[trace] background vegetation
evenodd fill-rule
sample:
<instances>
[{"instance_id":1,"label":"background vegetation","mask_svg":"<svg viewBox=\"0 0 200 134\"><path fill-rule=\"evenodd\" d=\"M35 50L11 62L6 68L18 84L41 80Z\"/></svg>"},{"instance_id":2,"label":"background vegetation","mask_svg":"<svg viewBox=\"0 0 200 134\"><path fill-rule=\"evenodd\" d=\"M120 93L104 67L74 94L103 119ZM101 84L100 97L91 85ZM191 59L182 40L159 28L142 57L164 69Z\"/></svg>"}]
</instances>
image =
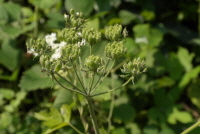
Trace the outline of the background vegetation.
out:
<instances>
[{"instance_id":1,"label":"background vegetation","mask_svg":"<svg viewBox=\"0 0 200 134\"><path fill-rule=\"evenodd\" d=\"M34 112L38 112L42 110L48 111L51 107L58 108L63 104L74 105L72 94L58 86L42 73L38 64L38 59L32 59L32 55L26 53L25 42L31 37L42 37L52 32L58 32L66 25L62 14L73 8L77 11L82 11L88 19L88 27L93 27L96 29L101 29L107 26L117 23L121 23L129 32L129 36L126 40L126 46L128 49L127 59L132 59L135 57L145 58L148 69L147 73L135 79L135 85L129 84L125 89L115 92L115 100L112 121L112 134L176 134L181 132L199 119L200 105L200 80L199 76L200 70L200 40L198 34L200 25L198 19L198 1L190 0L177 0L175 1L163 0L67 0L0 0L0 134L39 134L46 130L47 122L42 122L34 117ZM111 96L108 94L95 98L95 106L98 113L99 124L105 126L109 110ZM76 105L72 110L71 121L77 128L84 129L80 123ZM65 127L54 133L67 133L76 134L70 127ZM109 89L110 83L102 83L100 88L103 90ZM118 75L117 70L115 84L117 85L122 83L122 79L117 78ZM105 43L103 40L97 47L96 51L101 51L101 45ZM200 130L199 127L189 134L197 134ZM88 117L88 112L84 111L85 116Z\"/></svg>"}]
</instances>

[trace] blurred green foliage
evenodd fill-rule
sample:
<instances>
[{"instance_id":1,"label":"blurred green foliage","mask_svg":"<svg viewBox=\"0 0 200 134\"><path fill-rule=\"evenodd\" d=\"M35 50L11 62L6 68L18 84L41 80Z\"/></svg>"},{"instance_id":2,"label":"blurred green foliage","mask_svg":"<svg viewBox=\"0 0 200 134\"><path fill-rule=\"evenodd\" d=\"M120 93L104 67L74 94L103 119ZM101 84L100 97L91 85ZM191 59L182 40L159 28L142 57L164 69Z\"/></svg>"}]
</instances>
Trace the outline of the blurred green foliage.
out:
<instances>
[{"instance_id":1,"label":"blurred green foliage","mask_svg":"<svg viewBox=\"0 0 200 134\"><path fill-rule=\"evenodd\" d=\"M65 133L76 134L70 127L65 127L69 121L80 130L84 131L83 127L80 122L79 115L76 110L81 110L72 93L64 90L43 74L38 64L38 59L32 60L32 55L26 53L25 41L31 37L44 37L47 33L56 32L60 33L60 29L64 28L65 24L63 13L68 11L72 8L78 11L82 11L88 19L88 23L87 27L93 27L100 30L105 27L117 23L123 24L129 32L129 36L126 40L126 46L128 51L126 58L132 59L137 56L145 59L148 67L148 72L140 77L136 78L135 85L128 85L125 89L115 92L115 98L112 129L111 134L175 134L181 132L195 122L200 116L200 80L199 76L200 70L200 40L198 36L198 2L189 0L164 1L156 0L84 0L30 0L26 1L22 0L0 0L0 134L38 134L44 132L51 132L57 129L57 133ZM111 95L103 95L95 98L95 108L97 112L97 117L100 125L106 127L101 129L102 134L105 133L110 104ZM107 42L103 41L97 45L94 53L101 54L103 47ZM103 90L109 89L110 85L110 78L99 87ZM122 83L122 80L118 78L118 74L116 72L115 85ZM89 117L86 106L82 113L85 117ZM194 134L199 133L200 129L198 128L193 131L189 134ZM59 111L65 111L65 115ZM80 100L85 98L78 98Z\"/></svg>"}]
</instances>

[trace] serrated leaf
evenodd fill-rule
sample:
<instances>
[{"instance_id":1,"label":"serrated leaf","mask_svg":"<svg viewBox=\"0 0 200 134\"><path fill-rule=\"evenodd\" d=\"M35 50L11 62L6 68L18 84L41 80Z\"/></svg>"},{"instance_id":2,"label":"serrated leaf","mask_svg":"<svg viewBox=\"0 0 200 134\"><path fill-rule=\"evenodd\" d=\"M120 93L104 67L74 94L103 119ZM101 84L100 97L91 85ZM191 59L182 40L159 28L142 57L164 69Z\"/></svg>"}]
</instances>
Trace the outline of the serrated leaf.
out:
<instances>
[{"instance_id":1,"label":"serrated leaf","mask_svg":"<svg viewBox=\"0 0 200 134\"><path fill-rule=\"evenodd\" d=\"M193 66L192 67L192 62L194 55L195 57L194 53L192 53L190 54L187 49L186 49L182 47L180 47L177 54L181 64L182 64L187 72L191 70Z\"/></svg>"},{"instance_id":2,"label":"serrated leaf","mask_svg":"<svg viewBox=\"0 0 200 134\"><path fill-rule=\"evenodd\" d=\"M65 7L69 12L72 8L73 9L77 12L83 12L85 16L89 16L93 9L94 4L94 0L65 0Z\"/></svg>"},{"instance_id":3,"label":"serrated leaf","mask_svg":"<svg viewBox=\"0 0 200 134\"><path fill-rule=\"evenodd\" d=\"M2 44L2 49L0 49L0 63L4 65L7 68L12 71L17 67L19 63L20 52L21 51L11 46L14 45L14 41L12 40L5 40Z\"/></svg>"},{"instance_id":4,"label":"serrated leaf","mask_svg":"<svg viewBox=\"0 0 200 134\"><path fill-rule=\"evenodd\" d=\"M61 114L64 119L64 122L67 124L69 124L71 116L71 107L68 105L62 105L61 109L60 107Z\"/></svg>"},{"instance_id":5,"label":"serrated leaf","mask_svg":"<svg viewBox=\"0 0 200 134\"><path fill-rule=\"evenodd\" d=\"M52 80L49 79L51 78L46 77L46 74L41 72L41 69L39 65L34 65L33 67L24 72L24 73L20 81L19 87L23 90L27 91L31 91L34 90L47 88L52 86Z\"/></svg>"}]
</instances>

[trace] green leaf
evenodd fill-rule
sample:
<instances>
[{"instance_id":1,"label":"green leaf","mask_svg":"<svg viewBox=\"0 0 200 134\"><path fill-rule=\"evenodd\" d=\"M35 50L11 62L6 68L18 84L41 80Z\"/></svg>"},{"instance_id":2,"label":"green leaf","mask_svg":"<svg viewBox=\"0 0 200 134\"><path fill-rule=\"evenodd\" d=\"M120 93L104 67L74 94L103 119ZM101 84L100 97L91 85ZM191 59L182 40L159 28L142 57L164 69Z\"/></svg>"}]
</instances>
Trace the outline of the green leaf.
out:
<instances>
[{"instance_id":1,"label":"green leaf","mask_svg":"<svg viewBox=\"0 0 200 134\"><path fill-rule=\"evenodd\" d=\"M1 113L0 116L1 117L0 122L0 131L2 129L6 129L6 127L8 127L11 123L13 119L13 116L9 113L7 112L3 112L5 113Z\"/></svg>"},{"instance_id":2,"label":"green leaf","mask_svg":"<svg viewBox=\"0 0 200 134\"><path fill-rule=\"evenodd\" d=\"M135 114L135 110L134 108L127 104L122 104L114 108L113 115L113 117L115 121L120 123L123 122L128 122L133 120L135 116L136 112Z\"/></svg>"},{"instance_id":3,"label":"green leaf","mask_svg":"<svg viewBox=\"0 0 200 134\"><path fill-rule=\"evenodd\" d=\"M126 10L120 10L119 15L119 16L122 20L122 24L125 25L126 25L130 24L133 20L137 19L137 15L132 12L130 12Z\"/></svg>"},{"instance_id":4,"label":"green leaf","mask_svg":"<svg viewBox=\"0 0 200 134\"><path fill-rule=\"evenodd\" d=\"M100 0L96 0L96 2L98 7L97 11L98 9L98 12L106 11L110 10L111 6L110 5L110 1L108 0L102 0L104 1Z\"/></svg>"},{"instance_id":5,"label":"green leaf","mask_svg":"<svg viewBox=\"0 0 200 134\"><path fill-rule=\"evenodd\" d=\"M149 125L145 126L146 127L142 130L144 131L143 134L158 134L158 128L152 125Z\"/></svg>"},{"instance_id":6,"label":"green leaf","mask_svg":"<svg viewBox=\"0 0 200 134\"><path fill-rule=\"evenodd\" d=\"M42 120L45 121L49 119L49 114L45 111L41 111L37 113L34 113L34 117L38 119L38 120Z\"/></svg>"},{"instance_id":7,"label":"green leaf","mask_svg":"<svg viewBox=\"0 0 200 134\"><path fill-rule=\"evenodd\" d=\"M12 2L9 2L4 5L7 12L9 16L12 21L19 20L20 19L21 11L21 6L17 4Z\"/></svg>"},{"instance_id":8,"label":"green leaf","mask_svg":"<svg viewBox=\"0 0 200 134\"><path fill-rule=\"evenodd\" d=\"M124 128L118 128L114 129L111 133L112 134L127 134L126 131L126 129Z\"/></svg>"},{"instance_id":9,"label":"green leaf","mask_svg":"<svg viewBox=\"0 0 200 134\"><path fill-rule=\"evenodd\" d=\"M37 7L40 7L42 9L46 9L50 8L59 1L57 0L29 0L30 3Z\"/></svg>"},{"instance_id":10,"label":"green leaf","mask_svg":"<svg viewBox=\"0 0 200 134\"><path fill-rule=\"evenodd\" d=\"M100 23L99 18L95 17L96 18L89 19L87 22L87 24L85 28L87 29L94 28L95 30L99 30Z\"/></svg>"},{"instance_id":11,"label":"green leaf","mask_svg":"<svg viewBox=\"0 0 200 134\"><path fill-rule=\"evenodd\" d=\"M41 69L39 65L34 65L33 67L24 72L24 73L20 81L19 87L23 90L27 91L31 91L34 90L47 88L52 86L52 82L47 76L46 78L46 74L41 72Z\"/></svg>"},{"instance_id":12,"label":"green leaf","mask_svg":"<svg viewBox=\"0 0 200 134\"><path fill-rule=\"evenodd\" d=\"M199 109L200 107L200 95L199 97L200 93L200 88L199 90L200 84L200 79L197 79L196 81L189 86L188 91L188 95L192 103L198 107Z\"/></svg>"},{"instance_id":13,"label":"green leaf","mask_svg":"<svg viewBox=\"0 0 200 134\"><path fill-rule=\"evenodd\" d=\"M194 68L185 74L184 75L181 80L178 86L179 86L179 88L183 89L188 83L189 85L189 83L192 79L197 78L200 72L200 66L198 66Z\"/></svg>"},{"instance_id":14,"label":"green leaf","mask_svg":"<svg viewBox=\"0 0 200 134\"><path fill-rule=\"evenodd\" d=\"M19 65L20 50L17 49L12 46L16 44L15 43L14 40L4 40L2 44L2 48L0 50L0 63L4 65L7 68L12 71Z\"/></svg>"},{"instance_id":15,"label":"green leaf","mask_svg":"<svg viewBox=\"0 0 200 134\"><path fill-rule=\"evenodd\" d=\"M0 88L0 93L2 96L4 98L9 100L13 98L14 96L14 91L11 89Z\"/></svg>"},{"instance_id":16,"label":"green leaf","mask_svg":"<svg viewBox=\"0 0 200 134\"><path fill-rule=\"evenodd\" d=\"M89 16L93 9L94 4L94 0L65 0L65 7L69 12L72 8L73 9L77 12L83 12L85 16Z\"/></svg>"},{"instance_id":17,"label":"green leaf","mask_svg":"<svg viewBox=\"0 0 200 134\"><path fill-rule=\"evenodd\" d=\"M130 124L126 124L126 128L129 129L130 129L130 134L142 134L142 133L138 125L134 123L128 123Z\"/></svg>"},{"instance_id":18,"label":"green leaf","mask_svg":"<svg viewBox=\"0 0 200 134\"><path fill-rule=\"evenodd\" d=\"M195 53L192 53L190 54L187 49L183 48L184 47L179 47L178 53L177 54L181 64L182 64L187 72L191 71L191 70L193 66L192 65L192 61L195 55L193 54Z\"/></svg>"},{"instance_id":19,"label":"green leaf","mask_svg":"<svg viewBox=\"0 0 200 134\"><path fill-rule=\"evenodd\" d=\"M62 105L61 109L60 107L62 117L64 118L64 122L67 124L71 123L70 122L71 114L71 107L68 105Z\"/></svg>"},{"instance_id":20,"label":"green leaf","mask_svg":"<svg viewBox=\"0 0 200 134\"><path fill-rule=\"evenodd\" d=\"M58 110L54 108L51 108L50 111L48 119L44 122L44 126L45 125L49 127L54 127L62 123L62 117Z\"/></svg>"},{"instance_id":21,"label":"green leaf","mask_svg":"<svg viewBox=\"0 0 200 134\"><path fill-rule=\"evenodd\" d=\"M193 121L193 119L190 113L188 112L183 111L179 111L175 106L173 109L173 112L170 114L168 118L168 122L171 124L176 124L177 122L178 121L182 123L189 123Z\"/></svg>"},{"instance_id":22,"label":"green leaf","mask_svg":"<svg viewBox=\"0 0 200 134\"><path fill-rule=\"evenodd\" d=\"M59 108L64 104L68 104L68 105L72 104L73 100L73 96L72 92L69 91L65 89L59 89L58 94L57 92L56 98L53 104L53 107L58 108Z\"/></svg>"},{"instance_id":23,"label":"green leaf","mask_svg":"<svg viewBox=\"0 0 200 134\"><path fill-rule=\"evenodd\" d=\"M44 134L48 134L52 133L52 132L57 130L67 125L66 123L62 123L54 127L47 130Z\"/></svg>"},{"instance_id":24,"label":"green leaf","mask_svg":"<svg viewBox=\"0 0 200 134\"><path fill-rule=\"evenodd\" d=\"M8 14L4 6L4 4L0 4L0 26L2 26L6 24L7 23L9 19Z\"/></svg>"},{"instance_id":25,"label":"green leaf","mask_svg":"<svg viewBox=\"0 0 200 134\"><path fill-rule=\"evenodd\" d=\"M13 39L17 37L22 33L23 33L23 30L21 28L17 27L13 27L13 26L9 24L7 25L3 26L5 27L0 27L0 33L2 36L1 35L0 39L4 40L2 39L9 39L9 38Z\"/></svg>"}]
</instances>

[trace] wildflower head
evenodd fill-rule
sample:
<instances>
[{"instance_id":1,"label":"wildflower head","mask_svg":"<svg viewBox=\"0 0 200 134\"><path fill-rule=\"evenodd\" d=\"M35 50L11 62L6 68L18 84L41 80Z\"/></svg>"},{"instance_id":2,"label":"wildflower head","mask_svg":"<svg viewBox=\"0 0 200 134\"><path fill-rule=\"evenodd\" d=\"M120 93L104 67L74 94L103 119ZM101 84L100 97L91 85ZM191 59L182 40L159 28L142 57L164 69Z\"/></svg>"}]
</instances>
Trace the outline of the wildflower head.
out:
<instances>
[{"instance_id":1,"label":"wildflower head","mask_svg":"<svg viewBox=\"0 0 200 134\"><path fill-rule=\"evenodd\" d=\"M108 58L115 59L119 58L125 55L126 53L126 48L124 46L122 41L119 42L115 41L114 42L108 43L108 44L105 48L105 53Z\"/></svg>"},{"instance_id":2,"label":"wildflower head","mask_svg":"<svg viewBox=\"0 0 200 134\"><path fill-rule=\"evenodd\" d=\"M140 59L141 58L137 58L137 59L132 60L134 61L129 61L129 62L124 64L122 70L121 68L122 73L127 74L129 74L133 76L133 77L144 72L146 72L147 68L146 69L145 61Z\"/></svg>"},{"instance_id":3,"label":"wildflower head","mask_svg":"<svg viewBox=\"0 0 200 134\"><path fill-rule=\"evenodd\" d=\"M90 70L96 72L101 68L102 68L103 64L103 59L98 56L91 55L92 56L88 56L90 57L86 58L85 62L85 66Z\"/></svg>"}]
</instances>

